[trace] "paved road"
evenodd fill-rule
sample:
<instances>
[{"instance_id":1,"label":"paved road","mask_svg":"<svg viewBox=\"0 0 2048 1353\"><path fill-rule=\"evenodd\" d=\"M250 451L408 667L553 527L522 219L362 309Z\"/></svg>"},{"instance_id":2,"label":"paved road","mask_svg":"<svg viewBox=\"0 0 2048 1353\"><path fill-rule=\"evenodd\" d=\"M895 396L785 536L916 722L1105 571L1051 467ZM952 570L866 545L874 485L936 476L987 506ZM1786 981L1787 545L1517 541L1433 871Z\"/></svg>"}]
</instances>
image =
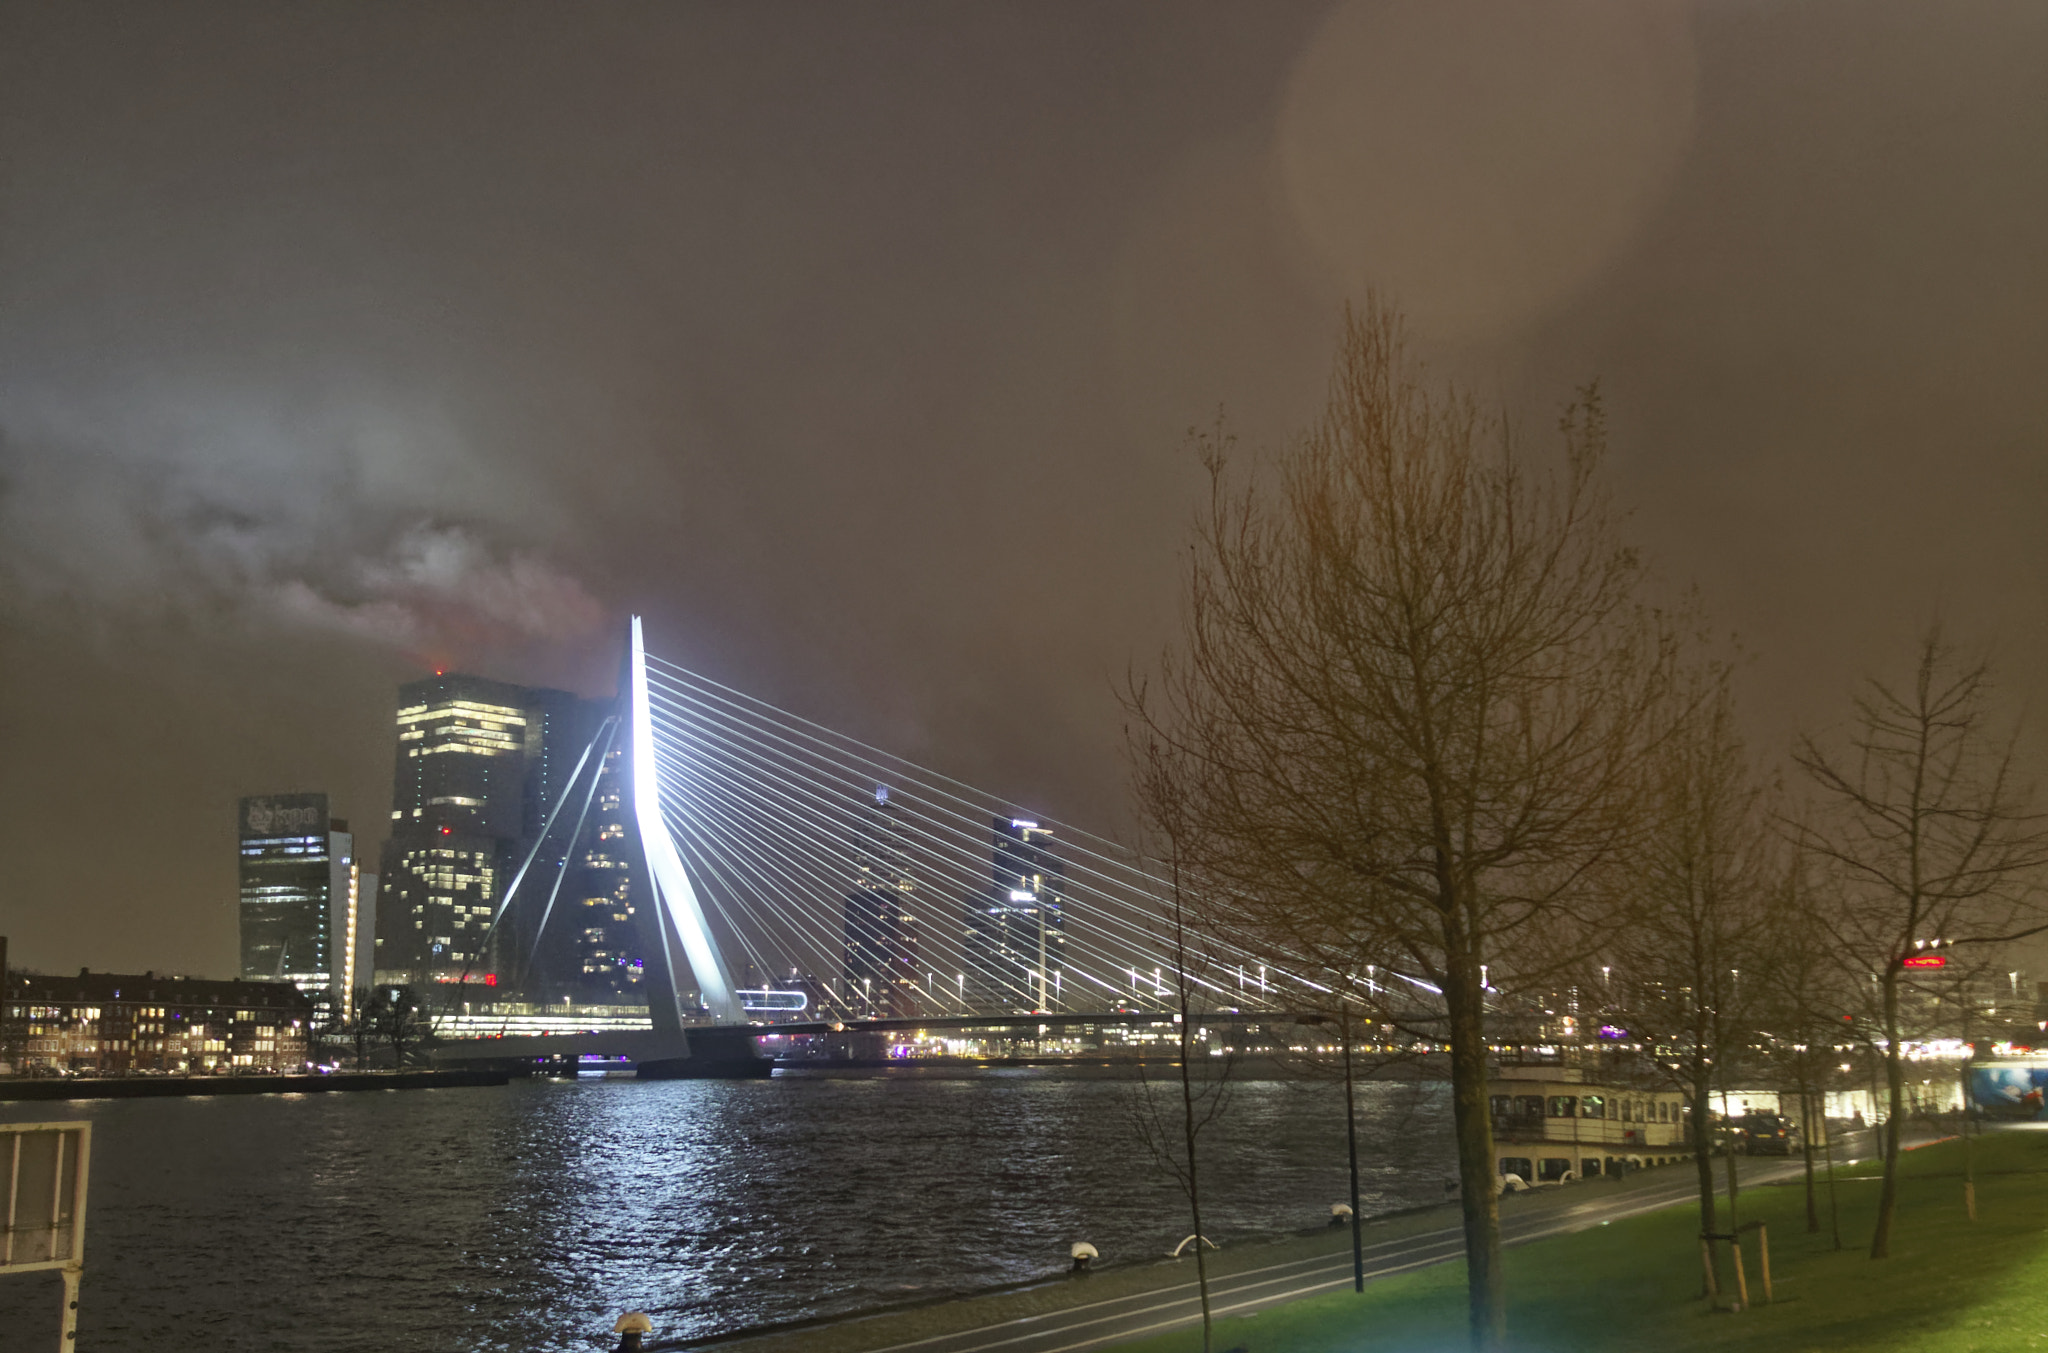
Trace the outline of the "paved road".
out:
<instances>
[{"instance_id":1,"label":"paved road","mask_svg":"<svg viewBox=\"0 0 2048 1353\"><path fill-rule=\"evenodd\" d=\"M982 1328L875 1348L868 1353L1077 1353L1194 1324L1200 1319L1197 1285L1189 1281L1117 1298L1081 1304L1059 1311L1018 1318ZM1629 1189L1514 1217L1512 1203L1503 1221L1503 1244L1512 1245L1578 1230L1697 1199L1697 1177L1688 1163L1639 1177ZM1298 1298L1349 1287L1353 1278L1349 1250L1230 1274L1211 1282L1212 1309L1217 1316L1245 1315ZM1364 1252L1368 1279L1404 1272L1459 1257L1463 1249L1461 1229L1455 1225L1369 1244ZM1745 1158L1740 1169L1743 1187L1789 1177L1802 1169L1799 1157L1780 1162Z\"/></svg>"}]
</instances>

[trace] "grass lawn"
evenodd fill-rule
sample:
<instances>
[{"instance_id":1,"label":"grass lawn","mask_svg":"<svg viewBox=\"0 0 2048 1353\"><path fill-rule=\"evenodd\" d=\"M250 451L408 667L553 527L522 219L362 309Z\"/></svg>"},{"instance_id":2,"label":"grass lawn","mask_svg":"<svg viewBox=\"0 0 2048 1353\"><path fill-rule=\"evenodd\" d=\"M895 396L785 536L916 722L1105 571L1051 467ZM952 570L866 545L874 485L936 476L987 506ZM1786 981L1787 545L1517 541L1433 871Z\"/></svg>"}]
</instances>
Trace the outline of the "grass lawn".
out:
<instances>
[{"instance_id":1,"label":"grass lawn","mask_svg":"<svg viewBox=\"0 0 2048 1353\"><path fill-rule=\"evenodd\" d=\"M1753 1233L1743 1245L1755 1308L1739 1314L1709 1313L1700 1297L1697 1208L1682 1206L1507 1251L1510 1345L1518 1353L1589 1353L1739 1349L1749 1353L1810 1353L1821 1350L1999 1353L2048 1348L2048 1133L2012 1131L1976 1140L1978 1222L1965 1217L1961 1183L1962 1143L1937 1143L1906 1154L1890 1259L1866 1258L1878 1190L1874 1161L1837 1171L1843 1250L1833 1251L1823 1182L1820 1235L1806 1233L1803 1188L1799 1182L1741 1192L1738 1220L1768 1223L1776 1303L1763 1306ZM1464 1348L1464 1265L1455 1263L1371 1283L1363 1295L1347 1292L1306 1299L1258 1315L1217 1321L1215 1349L1264 1353L1447 1353ZM1125 1353L1186 1353L1200 1348L1199 1330L1124 1344Z\"/></svg>"}]
</instances>

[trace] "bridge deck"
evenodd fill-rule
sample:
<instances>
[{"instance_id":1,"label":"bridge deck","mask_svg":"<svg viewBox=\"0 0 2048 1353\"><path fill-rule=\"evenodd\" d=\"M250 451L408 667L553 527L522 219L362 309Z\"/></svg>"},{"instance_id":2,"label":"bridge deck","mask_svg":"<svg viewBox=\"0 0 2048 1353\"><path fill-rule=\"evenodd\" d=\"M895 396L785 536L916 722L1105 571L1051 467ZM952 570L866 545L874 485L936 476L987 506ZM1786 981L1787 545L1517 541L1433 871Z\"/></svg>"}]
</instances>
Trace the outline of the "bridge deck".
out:
<instances>
[{"instance_id":1,"label":"bridge deck","mask_svg":"<svg viewBox=\"0 0 2048 1353\"><path fill-rule=\"evenodd\" d=\"M622 1059L634 1063L687 1057L691 1034L711 1035L709 1041L726 1042L737 1035L786 1037L846 1033L958 1032L999 1029L1060 1029L1091 1025L1171 1025L1175 1016L1165 1012L1113 1011L1085 1013L1022 1013L830 1021L800 1021L770 1024L686 1026L680 1034L644 1030L450 1039L440 1041L430 1054L437 1063L538 1060L552 1058L593 1056ZM1279 1012L1210 1012L1195 1016L1202 1025L1291 1024L1318 1017Z\"/></svg>"}]
</instances>

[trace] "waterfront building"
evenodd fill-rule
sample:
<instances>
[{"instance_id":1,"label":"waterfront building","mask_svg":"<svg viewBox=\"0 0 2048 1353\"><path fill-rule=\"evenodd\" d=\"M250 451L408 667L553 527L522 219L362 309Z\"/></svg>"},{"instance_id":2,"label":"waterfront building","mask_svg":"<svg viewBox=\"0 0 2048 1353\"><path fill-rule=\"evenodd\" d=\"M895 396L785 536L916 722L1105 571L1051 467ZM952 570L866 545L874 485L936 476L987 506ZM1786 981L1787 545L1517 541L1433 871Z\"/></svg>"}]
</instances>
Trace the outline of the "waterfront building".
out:
<instances>
[{"instance_id":1,"label":"waterfront building","mask_svg":"<svg viewBox=\"0 0 2048 1353\"><path fill-rule=\"evenodd\" d=\"M991 882L981 896L970 901L964 938L966 969L961 979L965 1001L977 1009L1036 1010L1052 1011L1061 1007L1066 911L1064 863L1051 849L1052 832L1025 818L993 818Z\"/></svg>"},{"instance_id":2,"label":"waterfront building","mask_svg":"<svg viewBox=\"0 0 2048 1353\"><path fill-rule=\"evenodd\" d=\"M858 822L854 885L844 901L845 1007L867 1018L914 1018L919 1012L919 940L913 908L914 883L903 838L903 823L885 788L879 788Z\"/></svg>"},{"instance_id":3,"label":"waterfront building","mask_svg":"<svg viewBox=\"0 0 2048 1353\"><path fill-rule=\"evenodd\" d=\"M374 936L374 874L366 888L347 821L330 816L328 796L320 792L244 797L238 807L240 972L243 979L288 981L313 996L324 1016L347 1016L355 989L368 984L368 970L358 971L362 955Z\"/></svg>"},{"instance_id":4,"label":"waterfront building","mask_svg":"<svg viewBox=\"0 0 2048 1353\"><path fill-rule=\"evenodd\" d=\"M7 972L0 993L0 1057L15 1074L59 1072L94 1074L161 1073L281 1073L305 1070L310 1034L318 1016L315 995L288 981L219 981L172 976L95 973L82 969L74 978Z\"/></svg>"},{"instance_id":5,"label":"waterfront building","mask_svg":"<svg viewBox=\"0 0 2048 1353\"><path fill-rule=\"evenodd\" d=\"M400 687L391 833L381 860L376 970L379 982L429 986L467 980L491 995L532 1002L630 997L640 990L646 950L638 923L638 846L620 786L621 737L593 770L576 768L615 706L610 700L586 700L564 691L523 687L463 674L439 674ZM529 855L534 857L508 907L508 893ZM557 823L538 854L534 850L552 816Z\"/></svg>"}]
</instances>

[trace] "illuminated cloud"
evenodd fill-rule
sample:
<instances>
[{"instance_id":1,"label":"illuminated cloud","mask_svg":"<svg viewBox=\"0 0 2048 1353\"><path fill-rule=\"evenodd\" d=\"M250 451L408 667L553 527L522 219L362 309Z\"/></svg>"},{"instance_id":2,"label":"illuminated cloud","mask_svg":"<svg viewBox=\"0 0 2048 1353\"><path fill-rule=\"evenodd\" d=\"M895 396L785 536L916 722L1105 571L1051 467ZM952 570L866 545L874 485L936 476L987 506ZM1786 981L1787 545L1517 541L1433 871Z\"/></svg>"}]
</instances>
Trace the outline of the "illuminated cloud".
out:
<instances>
[{"instance_id":1,"label":"illuminated cloud","mask_svg":"<svg viewBox=\"0 0 2048 1353\"><path fill-rule=\"evenodd\" d=\"M459 654L507 644L582 638L601 627L605 609L578 578L540 549L518 540L519 524L444 516L366 497L354 476L326 479L302 473L303 457L233 465L236 473L221 473L223 460L101 449L17 436L0 441L0 604L11 610L110 612L134 618L206 620L348 635L410 653Z\"/></svg>"}]
</instances>

